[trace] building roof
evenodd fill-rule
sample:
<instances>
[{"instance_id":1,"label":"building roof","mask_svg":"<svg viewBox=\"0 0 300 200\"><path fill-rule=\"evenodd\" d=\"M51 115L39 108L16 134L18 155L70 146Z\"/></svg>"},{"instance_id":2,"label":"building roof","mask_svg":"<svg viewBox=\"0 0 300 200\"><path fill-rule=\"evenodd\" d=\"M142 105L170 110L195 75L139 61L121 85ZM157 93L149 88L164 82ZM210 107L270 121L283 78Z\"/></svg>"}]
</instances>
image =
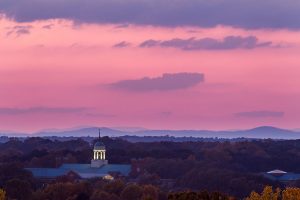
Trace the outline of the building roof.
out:
<instances>
[{"instance_id":1,"label":"building roof","mask_svg":"<svg viewBox=\"0 0 300 200\"><path fill-rule=\"evenodd\" d=\"M73 163L75 164L63 164L58 168L66 169L79 170L91 168L91 164L79 164Z\"/></svg>"},{"instance_id":2,"label":"building roof","mask_svg":"<svg viewBox=\"0 0 300 200\"><path fill-rule=\"evenodd\" d=\"M269 174L286 174L287 172L277 169L267 172Z\"/></svg>"},{"instance_id":3,"label":"building roof","mask_svg":"<svg viewBox=\"0 0 300 200\"><path fill-rule=\"evenodd\" d=\"M280 176L275 176L271 174L265 173L264 172L263 176L271 180L285 182L289 181L293 181L300 180L300 174L292 173L288 173L288 172Z\"/></svg>"},{"instance_id":4,"label":"building roof","mask_svg":"<svg viewBox=\"0 0 300 200\"><path fill-rule=\"evenodd\" d=\"M94 150L105 150L105 146L103 142L99 141L97 141L94 145Z\"/></svg>"},{"instance_id":5,"label":"building roof","mask_svg":"<svg viewBox=\"0 0 300 200\"><path fill-rule=\"evenodd\" d=\"M103 177L109 174L109 173L113 173L115 172L119 173L123 176L128 176L131 170L131 165L119 164L110 164L104 165L99 168L92 168L90 164L63 164L61 167L57 168L25 168L30 171L31 171L34 177L41 178L48 178L50 179L65 175L66 175L71 171L77 173L80 177L85 178Z\"/></svg>"},{"instance_id":6,"label":"building roof","mask_svg":"<svg viewBox=\"0 0 300 200\"><path fill-rule=\"evenodd\" d=\"M25 168L25 169L30 171L33 175L34 177L41 178L55 178L61 176L66 175L70 170L58 168Z\"/></svg>"},{"instance_id":7,"label":"building roof","mask_svg":"<svg viewBox=\"0 0 300 200\"><path fill-rule=\"evenodd\" d=\"M300 180L300 174L295 173L287 172L277 169L267 172L263 173L263 175L264 177L269 179L271 180L285 182L289 181L293 181Z\"/></svg>"},{"instance_id":8,"label":"building roof","mask_svg":"<svg viewBox=\"0 0 300 200\"><path fill-rule=\"evenodd\" d=\"M110 172L119 172L123 175L125 176L129 175L129 174L131 170L131 165L121 164L108 164L104 165L99 168L92 168L90 164L64 164L59 168L67 169L75 171L77 171L80 173L92 173L107 174Z\"/></svg>"}]
</instances>

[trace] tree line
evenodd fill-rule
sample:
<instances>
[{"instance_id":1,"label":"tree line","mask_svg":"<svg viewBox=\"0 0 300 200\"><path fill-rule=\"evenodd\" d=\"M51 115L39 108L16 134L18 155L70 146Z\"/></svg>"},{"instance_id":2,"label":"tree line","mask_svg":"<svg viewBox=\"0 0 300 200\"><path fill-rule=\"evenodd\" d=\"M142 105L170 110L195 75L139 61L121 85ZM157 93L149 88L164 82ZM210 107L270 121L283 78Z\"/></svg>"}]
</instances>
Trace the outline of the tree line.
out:
<instances>
[{"instance_id":1,"label":"tree line","mask_svg":"<svg viewBox=\"0 0 300 200\"><path fill-rule=\"evenodd\" d=\"M139 162L142 170L138 173L133 173L126 180L122 180L126 187L132 185L130 181L134 180L134 187L138 187L139 198L145 198L145 190L150 190L145 186L153 186L158 195L171 198L172 192L178 191L177 197L180 198L180 191L190 191L190 196L205 195L198 191L206 191L211 194L216 191L221 194L228 194L227 197L244 198L254 191L262 192L265 186L269 185L275 188L285 188L285 184L264 178L260 173L276 169L298 173L300 172L300 140L283 141L265 140L233 142L228 141L192 142L143 142L133 143L117 138L102 137L107 149L107 156L110 163L131 164L134 160ZM6 192L6 196L25 193L35 196L39 195L53 194L45 189L54 184L67 184L57 181L46 185L35 179L30 173L22 168L27 167L58 167L63 163L90 163L93 145L80 139L69 141L50 140L42 138L28 138L22 141L15 139L11 139L7 142L0 145L0 187ZM91 198L99 188L85 186L89 192L85 194ZM84 187L76 183L69 183L65 188ZM300 187L300 182L296 181L287 186ZM102 192L98 191L97 195L113 195L104 190ZM165 180L172 180L172 185L163 184ZM123 198L119 192L117 198ZM94 185L89 180L87 184ZM71 194L76 197L80 194ZM18 187L21 192L16 192Z\"/></svg>"}]
</instances>

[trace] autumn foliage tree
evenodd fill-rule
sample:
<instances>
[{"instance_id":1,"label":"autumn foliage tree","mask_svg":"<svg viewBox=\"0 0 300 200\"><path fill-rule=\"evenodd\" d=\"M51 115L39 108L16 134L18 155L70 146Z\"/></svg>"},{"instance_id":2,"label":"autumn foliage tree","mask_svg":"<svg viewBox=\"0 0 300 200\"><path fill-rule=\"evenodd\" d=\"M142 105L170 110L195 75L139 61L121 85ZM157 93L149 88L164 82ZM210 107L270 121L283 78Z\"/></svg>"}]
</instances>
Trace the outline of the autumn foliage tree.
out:
<instances>
[{"instance_id":1,"label":"autumn foliage tree","mask_svg":"<svg viewBox=\"0 0 300 200\"><path fill-rule=\"evenodd\" d=\"M234 200L234 198L222 193L218 192L210 192L204 191L200 192L190 191L185 191L181 192L170 193L167 200Z\"/></svg>"},{"instance_id":2,"label":"autumn foliage tree","mask_svg":"<svg viewBox=\"0 0 300 200\"><path fill-rule=\"evenodd\" d=\"M144 185L143 187L142 200L158 200L159 198L159 189L156 187L152 185Z\"/></svg>"},{"instance_id":3,"label":"autumn foliage tree","mask_svg":"<svg viewBox=\"0 0 300 200\"><path fill-rule=\"evenodd\" d=\"M246 198L246 200L300 200L300 188L293 188L289 187L283 190L282 191L278 188L274 190L273 189L271 186L266 186L262 192L260 194L256 192L252 192L249 197Z\"/></svg>"},{"instance_id":4,"label":"autumn foliage tree","mask_svg":"<svg viewBox=\"0 0 300 200\"><path fill-rule=\"evenodd\" d=\"M48 185L43 191L37 192L35 195L34 193L35 199L41 200L43 199L56 200L70 200L77 199L81 196L87 196L88 199L88 195L90 192L88 186L83 183L56 183Z\"/></svg>"},{"instance_id":5,"label":"autumn foliage tree","mask_svg":"<svg viewBox=\"0 0 300 200\"><path fill-rule=\"evenodd\" d=\"M6 196L6 192L2 189L0 189L0 200L5 200Z\"/></svg>"},{"instance_id":6,"label":"autumn foliage tree","mask_svg":"<svg viewBox=\"0 0 300 200\"><path fill-rule=\"evenodd\" d=\"M131 185L126 186L122 192L121 194L121 198L124 200L140 200L142 196L143 190L141 187L135 184L129 184Z\"/></svg>"},{"instance_id":7,"label":"autumn foliage tree","mask_svg":"<svg viewBox=\"0 0 300 200\"><path fill-rule=\"evenodd\" d=\"M32 191L30 184L26 181L18 179L12 179L6 182L5 189L8 197L13 199L24 200L31 199Z\"/></svg>"}]
</instances>

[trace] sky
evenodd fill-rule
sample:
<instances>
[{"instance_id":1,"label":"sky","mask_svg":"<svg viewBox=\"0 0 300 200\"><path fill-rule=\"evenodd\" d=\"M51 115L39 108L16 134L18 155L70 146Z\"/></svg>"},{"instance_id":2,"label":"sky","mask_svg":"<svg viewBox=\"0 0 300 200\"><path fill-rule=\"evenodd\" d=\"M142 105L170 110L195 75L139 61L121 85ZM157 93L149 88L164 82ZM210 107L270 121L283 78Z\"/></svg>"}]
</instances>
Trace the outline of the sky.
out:
<instances>
[{"instance_id":1,"label":"sky","mask_svg":"<svg viewBox=\"0 0 300 200\"><path fill-rule=\"evenodd\" d=\"M0 1L0 130L9 130L31 132L48 128L66 128L86 125L93 126L124 127L142 127L154 129L201 129L220 130L252 128L258 126L273 126L290 129L299 128L300 112L300 11L300 2L296 0L184 0L96 0L92 1L78 0L16 0Z\"/></svg>"}]
</instances>

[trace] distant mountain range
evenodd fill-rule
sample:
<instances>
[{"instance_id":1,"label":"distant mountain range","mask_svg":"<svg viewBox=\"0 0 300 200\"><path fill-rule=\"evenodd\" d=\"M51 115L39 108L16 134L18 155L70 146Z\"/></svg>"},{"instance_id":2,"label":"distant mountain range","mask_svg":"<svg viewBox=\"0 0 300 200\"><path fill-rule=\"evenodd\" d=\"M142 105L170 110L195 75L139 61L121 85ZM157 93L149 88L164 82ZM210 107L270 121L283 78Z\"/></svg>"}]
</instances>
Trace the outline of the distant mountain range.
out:
<instances>
[{"instance_id":1,"label":"distant mountain range","mask_svg":"<svg viewBox=\"0 0 300 200\"><path fill-rule=\"evenodd\" d=\"M279 139L300 139L300 131L282 129L274 127L268 126L263 126L261 127L257 127L252 129L244 130L219 131L201 130L152 130L140 128L112 128L102 127L101 132L102 136L118 137L127 135L132 136L163 136L186 137L219 138L253 138L262 139L266 138ZM66 137L88 137L86 136L97 137L98 135L98 127L78 127L80 128L67 129L63 130L55 129L51 129L38 132L30 134L9 132L1 132L0 135L16 137L24 137L28 136L41 137L49 136Z\"/></svg>"}]
</instances>

